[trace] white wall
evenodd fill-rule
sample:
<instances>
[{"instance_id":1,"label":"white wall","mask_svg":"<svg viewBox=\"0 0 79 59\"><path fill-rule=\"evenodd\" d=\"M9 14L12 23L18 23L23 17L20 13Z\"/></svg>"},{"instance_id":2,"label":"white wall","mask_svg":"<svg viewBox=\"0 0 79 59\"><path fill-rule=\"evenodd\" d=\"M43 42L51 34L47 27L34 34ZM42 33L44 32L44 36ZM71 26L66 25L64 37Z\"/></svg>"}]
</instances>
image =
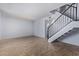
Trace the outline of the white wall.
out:
<instances>
[{"instance_id":1,"label":"white wall","mask_svg":"<svg viewBox=\"0 0 79 59\"><path fill-rule=\"evenodd\" d=\"M0 18L0 23L1 21L0 26L0 38L3 39L14 38L18 37L29 36L34 35L40 37L45 38L45 19L35 20L34 21L28 20L19 19L5 13L6 12L1 12L0 10L0 15L1 13Z\"/></svg>"},{"instance_id":2,"label":"white wall","mask_svg":"<svg viewBox=\"0 0 79 59\"><path fill-rule=\"evenodd\" d=\"M41 20L37 20L33 21L33 34L36 36L40 37L45 38L45 19L39 19Z\"/></svg>"},{"instance_id":3,"label":"white wall","mask_svg":"<svg viewBox=\"0 0 79 59\"><path fill-rule=\"evenodd\" d=\"M32 34L32 21L28 20L25 20L12 17L5 13L1 12L0 15L1 13L0 19L0 23L1 21L0 26L0 33L1 39L15 38L18 37L27 36L31 36ZM1 29L2 29L2 30L1 31Z\"/></svg>"},{"instance_id":4,"label":"white wall","mask_svg":"<svg viewBox=\"0 0 79 59\"><path fill-rule=\"evenodd\" d=\"M2 36L2 21L1 12L0 14L0 40Z\"/></svg>"}]
</instances>

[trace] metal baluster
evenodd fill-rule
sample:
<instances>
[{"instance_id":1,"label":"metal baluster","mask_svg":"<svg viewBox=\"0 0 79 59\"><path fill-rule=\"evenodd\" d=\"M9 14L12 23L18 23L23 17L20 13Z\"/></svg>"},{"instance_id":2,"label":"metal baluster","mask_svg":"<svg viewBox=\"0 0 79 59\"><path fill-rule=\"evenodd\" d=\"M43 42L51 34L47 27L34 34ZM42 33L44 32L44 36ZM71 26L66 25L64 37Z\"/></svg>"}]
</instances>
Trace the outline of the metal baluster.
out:
<instances>
[{"instance_id":1,"label":"metal baluster","mask_svg":"<svg viewBox=\"0 0 79 59\"><path fill-rule=\"evenodd\" d=\"M49 28L47 28L47 39L49 39Z\"/></svg>"},{"instance_id":2,"label":"metal baluster","mask_svg":"<svg viewBox=\"0 0 79 59\"><path fill-rule=\"evenodd\" d=\"M74 19L74 6L73 8L73 21Z\"/></svg>"},{"instance_id":3,"label":"metal baluster","mask_svg":"<svg viewBox=\"0 0 79 59\"><path fill-rule=\"evenodd\" d=\"M77 20L77 3L76 5L76 22Z\"/></svg>"},{"instance_id":4,"label":"metal baluster","mask_svg":"<svg viewBox=\"0 0 79 59\"><path fill-rule=\"evenodd\" d=\"M71 15L72 9L71 11L72 7L71 6L70 11L70 22L71 20Z\"/></svg>"}]
</instances>

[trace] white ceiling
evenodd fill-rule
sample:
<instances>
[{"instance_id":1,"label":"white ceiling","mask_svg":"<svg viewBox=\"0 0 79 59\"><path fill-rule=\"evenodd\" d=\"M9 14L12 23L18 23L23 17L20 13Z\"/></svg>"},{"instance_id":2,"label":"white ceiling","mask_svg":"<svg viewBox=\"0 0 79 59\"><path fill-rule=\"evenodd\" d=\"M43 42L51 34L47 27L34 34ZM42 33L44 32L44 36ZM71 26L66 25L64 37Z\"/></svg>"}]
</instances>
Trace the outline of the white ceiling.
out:
<instances>
[{"instance_id":1,"label":"white ceiling","mask_svg":"<svg viewBox=\"0 0 79 59\"><path fill-rule=\"evenodd\" d=\"M64 5L64 2L63 4L61 3L0 3L0 9L8 13L17 17L29 20L33 20L40 19L40 18L48 16L50 11L59 7L60 6Z\"/></svg>"}]
</instances>

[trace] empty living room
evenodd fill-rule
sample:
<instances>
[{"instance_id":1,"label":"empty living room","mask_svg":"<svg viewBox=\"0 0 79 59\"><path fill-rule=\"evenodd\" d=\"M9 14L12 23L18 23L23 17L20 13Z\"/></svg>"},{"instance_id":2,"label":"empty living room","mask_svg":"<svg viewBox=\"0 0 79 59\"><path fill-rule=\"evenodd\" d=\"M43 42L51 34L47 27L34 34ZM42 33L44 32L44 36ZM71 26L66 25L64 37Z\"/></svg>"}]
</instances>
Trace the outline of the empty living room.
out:
<instances>
[{"instance_id":1,"label":"empty living room","mask_svg":"<svg viewBox=\"0 0 79 59\"><path fill-rule=\"evenodd\" d=\"M79 56L79 3L0 3L0 56Z\"/></svg>"}]
</instances>

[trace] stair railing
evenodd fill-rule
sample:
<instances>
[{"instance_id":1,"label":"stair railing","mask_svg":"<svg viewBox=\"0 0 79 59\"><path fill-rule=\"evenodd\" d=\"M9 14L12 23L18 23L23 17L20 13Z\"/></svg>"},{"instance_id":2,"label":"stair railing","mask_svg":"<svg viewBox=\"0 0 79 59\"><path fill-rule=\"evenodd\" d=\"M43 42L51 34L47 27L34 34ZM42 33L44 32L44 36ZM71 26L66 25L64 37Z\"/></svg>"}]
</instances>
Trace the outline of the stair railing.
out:
<instances>
[{"instance_id":1,"label":"stair railing","mask_svg":"<svg viewBox=\"0 0 79 59\"><path fill-rule=\"evenodd\" d=\"M53 36L53 35L56 34L57 32L60 31L62 28L65 27L66 25L69 24L70 22L74 21L74 19L75 19L75 21L77 21L77 5L76 6L74 6L76 3L73 3L69 5L67 4L63 6L69 6L61 13L61 15L59 15L59 17L53 23L49 25L47 30L47 37L48 39ZM70 16L69 17L65 16L65 13L70 10ZM71 14L72 14L71 9L73 11L73 19L71 19ZM76 13L74 14L74 12ZM74 15L76 15L76 17ZM72 8L72 7L74 7ZM75 8L74 8L75 7ZM70 18L69 18L70 17ZM74 17L75 17L75 18Z\"/></svg>"}]
</instances>

